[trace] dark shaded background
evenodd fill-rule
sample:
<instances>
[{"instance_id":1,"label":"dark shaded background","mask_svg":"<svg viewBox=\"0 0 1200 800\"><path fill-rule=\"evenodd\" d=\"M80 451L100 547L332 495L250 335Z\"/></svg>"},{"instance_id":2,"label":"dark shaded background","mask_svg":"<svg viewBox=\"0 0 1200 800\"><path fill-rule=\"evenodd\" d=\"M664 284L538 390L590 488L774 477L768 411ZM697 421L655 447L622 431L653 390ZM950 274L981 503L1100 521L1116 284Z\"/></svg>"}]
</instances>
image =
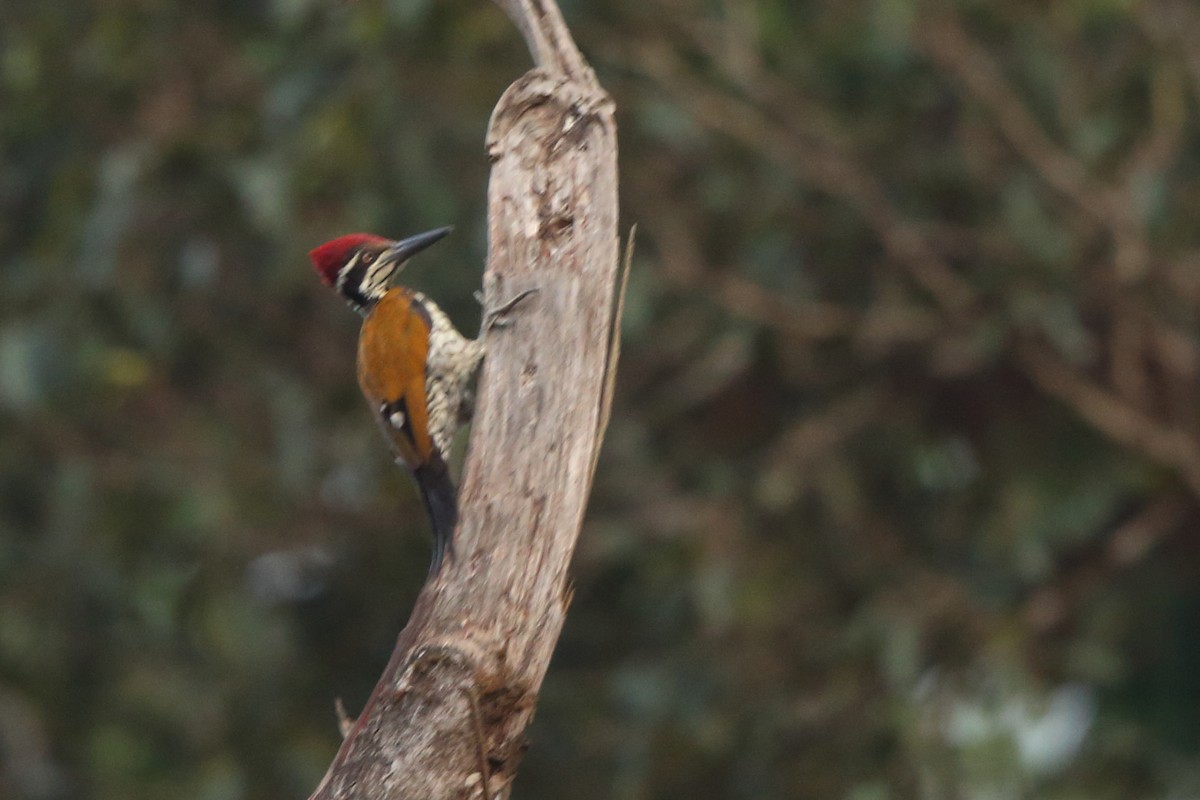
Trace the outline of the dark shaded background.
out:
<instances>
[{"instance_id":1,"label":"dark shaded background","mask_svg":"<svg viewBox=\"0 0 1200 800\"><path fill-rule=\"evenodd\" d=\"M1200 327L1200 43L1200 9L1185 0L984 3L907 0L573 0L563 11L619 109L624 221L640 223L615 416L575 565L576 599L540 705L517 795L524 798L1188 798L1200 795ZM397 236L452 222L457 233L414 264L406 279L435 295L467 331L477 326L476 289L484 256L485 124L499 93L529 65L520 37L485 0L3 2L0 27L0 797L24 800L303 798L313 789L337 747L334 697L356 712L380 671L426 569L426 526L406 475L391 466L351 378L357 318L315 280L304 253L324 239L357 229Z\"/></svg>"}]
</instances>

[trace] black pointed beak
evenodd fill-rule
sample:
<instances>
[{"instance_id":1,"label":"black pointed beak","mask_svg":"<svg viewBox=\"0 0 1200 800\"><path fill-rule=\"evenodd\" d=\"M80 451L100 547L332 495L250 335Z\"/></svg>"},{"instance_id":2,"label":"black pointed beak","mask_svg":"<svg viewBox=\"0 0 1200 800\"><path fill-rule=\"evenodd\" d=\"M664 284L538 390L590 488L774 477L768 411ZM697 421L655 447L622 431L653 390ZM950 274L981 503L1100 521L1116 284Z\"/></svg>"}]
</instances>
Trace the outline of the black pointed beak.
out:
<instances>
[{"instance_id":1,"label":"black pointed beak","mask_svg":"<svg viewBox=\"0 0 1200 800\"><path fill-rule=\"evenodd\" d=\"M396 242L384 253L384 259L398 263L402 263L416 254L448 235L454 228L447 226L415 235Z\"/></svg>"}]
</instances>

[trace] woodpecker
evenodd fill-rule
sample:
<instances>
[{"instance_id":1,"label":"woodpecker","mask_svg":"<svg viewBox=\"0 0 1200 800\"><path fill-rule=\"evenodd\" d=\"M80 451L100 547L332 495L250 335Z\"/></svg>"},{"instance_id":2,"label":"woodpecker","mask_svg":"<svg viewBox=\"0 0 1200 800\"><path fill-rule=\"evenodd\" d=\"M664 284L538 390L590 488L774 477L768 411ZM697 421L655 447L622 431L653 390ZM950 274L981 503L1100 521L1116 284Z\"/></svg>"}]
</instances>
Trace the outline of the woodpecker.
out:
<instances>
[{"instance_id":1,"label":"woodpecker","mask_svg":"<svg viewBox=\"0 0 1200 800\"><path fill-rule=\"evenodd\" d=\"M314 248L309 255L322 282L336 290L363 318L357 357L357 376L363 395L398 461L412 472L430 519L435 543L430 572L436 574L452 545L451 539L457 518L456 490L447 468L451 441L460 423L471 414L467 386L485 354L481 334L529 292L523 293L495 312L485 312L479 339L468 339L458 332L443 311L423 293L401 286L388 287L388 282L412 256L446 236L452 228L444 227L397 241L370 234L349 234Z\"/></svg>"}]
</instances>

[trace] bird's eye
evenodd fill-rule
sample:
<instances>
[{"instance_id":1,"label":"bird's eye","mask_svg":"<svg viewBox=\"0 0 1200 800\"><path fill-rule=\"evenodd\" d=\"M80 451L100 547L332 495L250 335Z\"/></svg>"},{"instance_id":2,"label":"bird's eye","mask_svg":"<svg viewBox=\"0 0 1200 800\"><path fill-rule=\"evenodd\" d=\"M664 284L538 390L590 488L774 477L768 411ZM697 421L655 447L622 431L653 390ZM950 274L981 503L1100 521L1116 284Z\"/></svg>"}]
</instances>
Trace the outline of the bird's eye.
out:
<instances>
[{"instance_id":1,"label":"bird's eye","mask_svg":"<svg viewBox=\"0 0 1200 800\"><path fill-rule=\"evenodd\" d=\"M362 255L361 260L362 264L369 265L374 262L377 254L375 252L367 251Z\"/></svg>"}]
</instances>

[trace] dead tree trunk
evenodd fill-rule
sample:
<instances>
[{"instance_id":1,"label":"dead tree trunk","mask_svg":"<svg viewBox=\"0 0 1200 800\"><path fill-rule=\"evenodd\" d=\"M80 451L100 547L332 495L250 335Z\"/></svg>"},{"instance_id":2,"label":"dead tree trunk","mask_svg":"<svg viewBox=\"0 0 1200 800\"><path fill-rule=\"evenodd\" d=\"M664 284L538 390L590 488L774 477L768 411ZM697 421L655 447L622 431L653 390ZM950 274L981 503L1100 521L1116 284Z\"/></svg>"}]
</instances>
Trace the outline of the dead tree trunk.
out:
<instances>
[{"instance_id":1,"label":"dead tree trunk","mask_svg":"<svg viewBox=\"0 0 1200 800\"><path fill-rule=\"evenodd\" d=\"M489 333L469 454L460 490L461 511L454 558L423 588L389 663L312 800L428 800L508 797L540 687L563 622L568 598L567 569L580 528L608 408L611 371L615 368L613 303L618 264L616 138L612 104L575 47L554 0L497 0L522 30L537 66L507 89L493 113L486 148L493 165L489 193L489 254L484 283L493 304L531 287L539 290L514 312L512 326Z\"/></svg>"}]
</instances>

